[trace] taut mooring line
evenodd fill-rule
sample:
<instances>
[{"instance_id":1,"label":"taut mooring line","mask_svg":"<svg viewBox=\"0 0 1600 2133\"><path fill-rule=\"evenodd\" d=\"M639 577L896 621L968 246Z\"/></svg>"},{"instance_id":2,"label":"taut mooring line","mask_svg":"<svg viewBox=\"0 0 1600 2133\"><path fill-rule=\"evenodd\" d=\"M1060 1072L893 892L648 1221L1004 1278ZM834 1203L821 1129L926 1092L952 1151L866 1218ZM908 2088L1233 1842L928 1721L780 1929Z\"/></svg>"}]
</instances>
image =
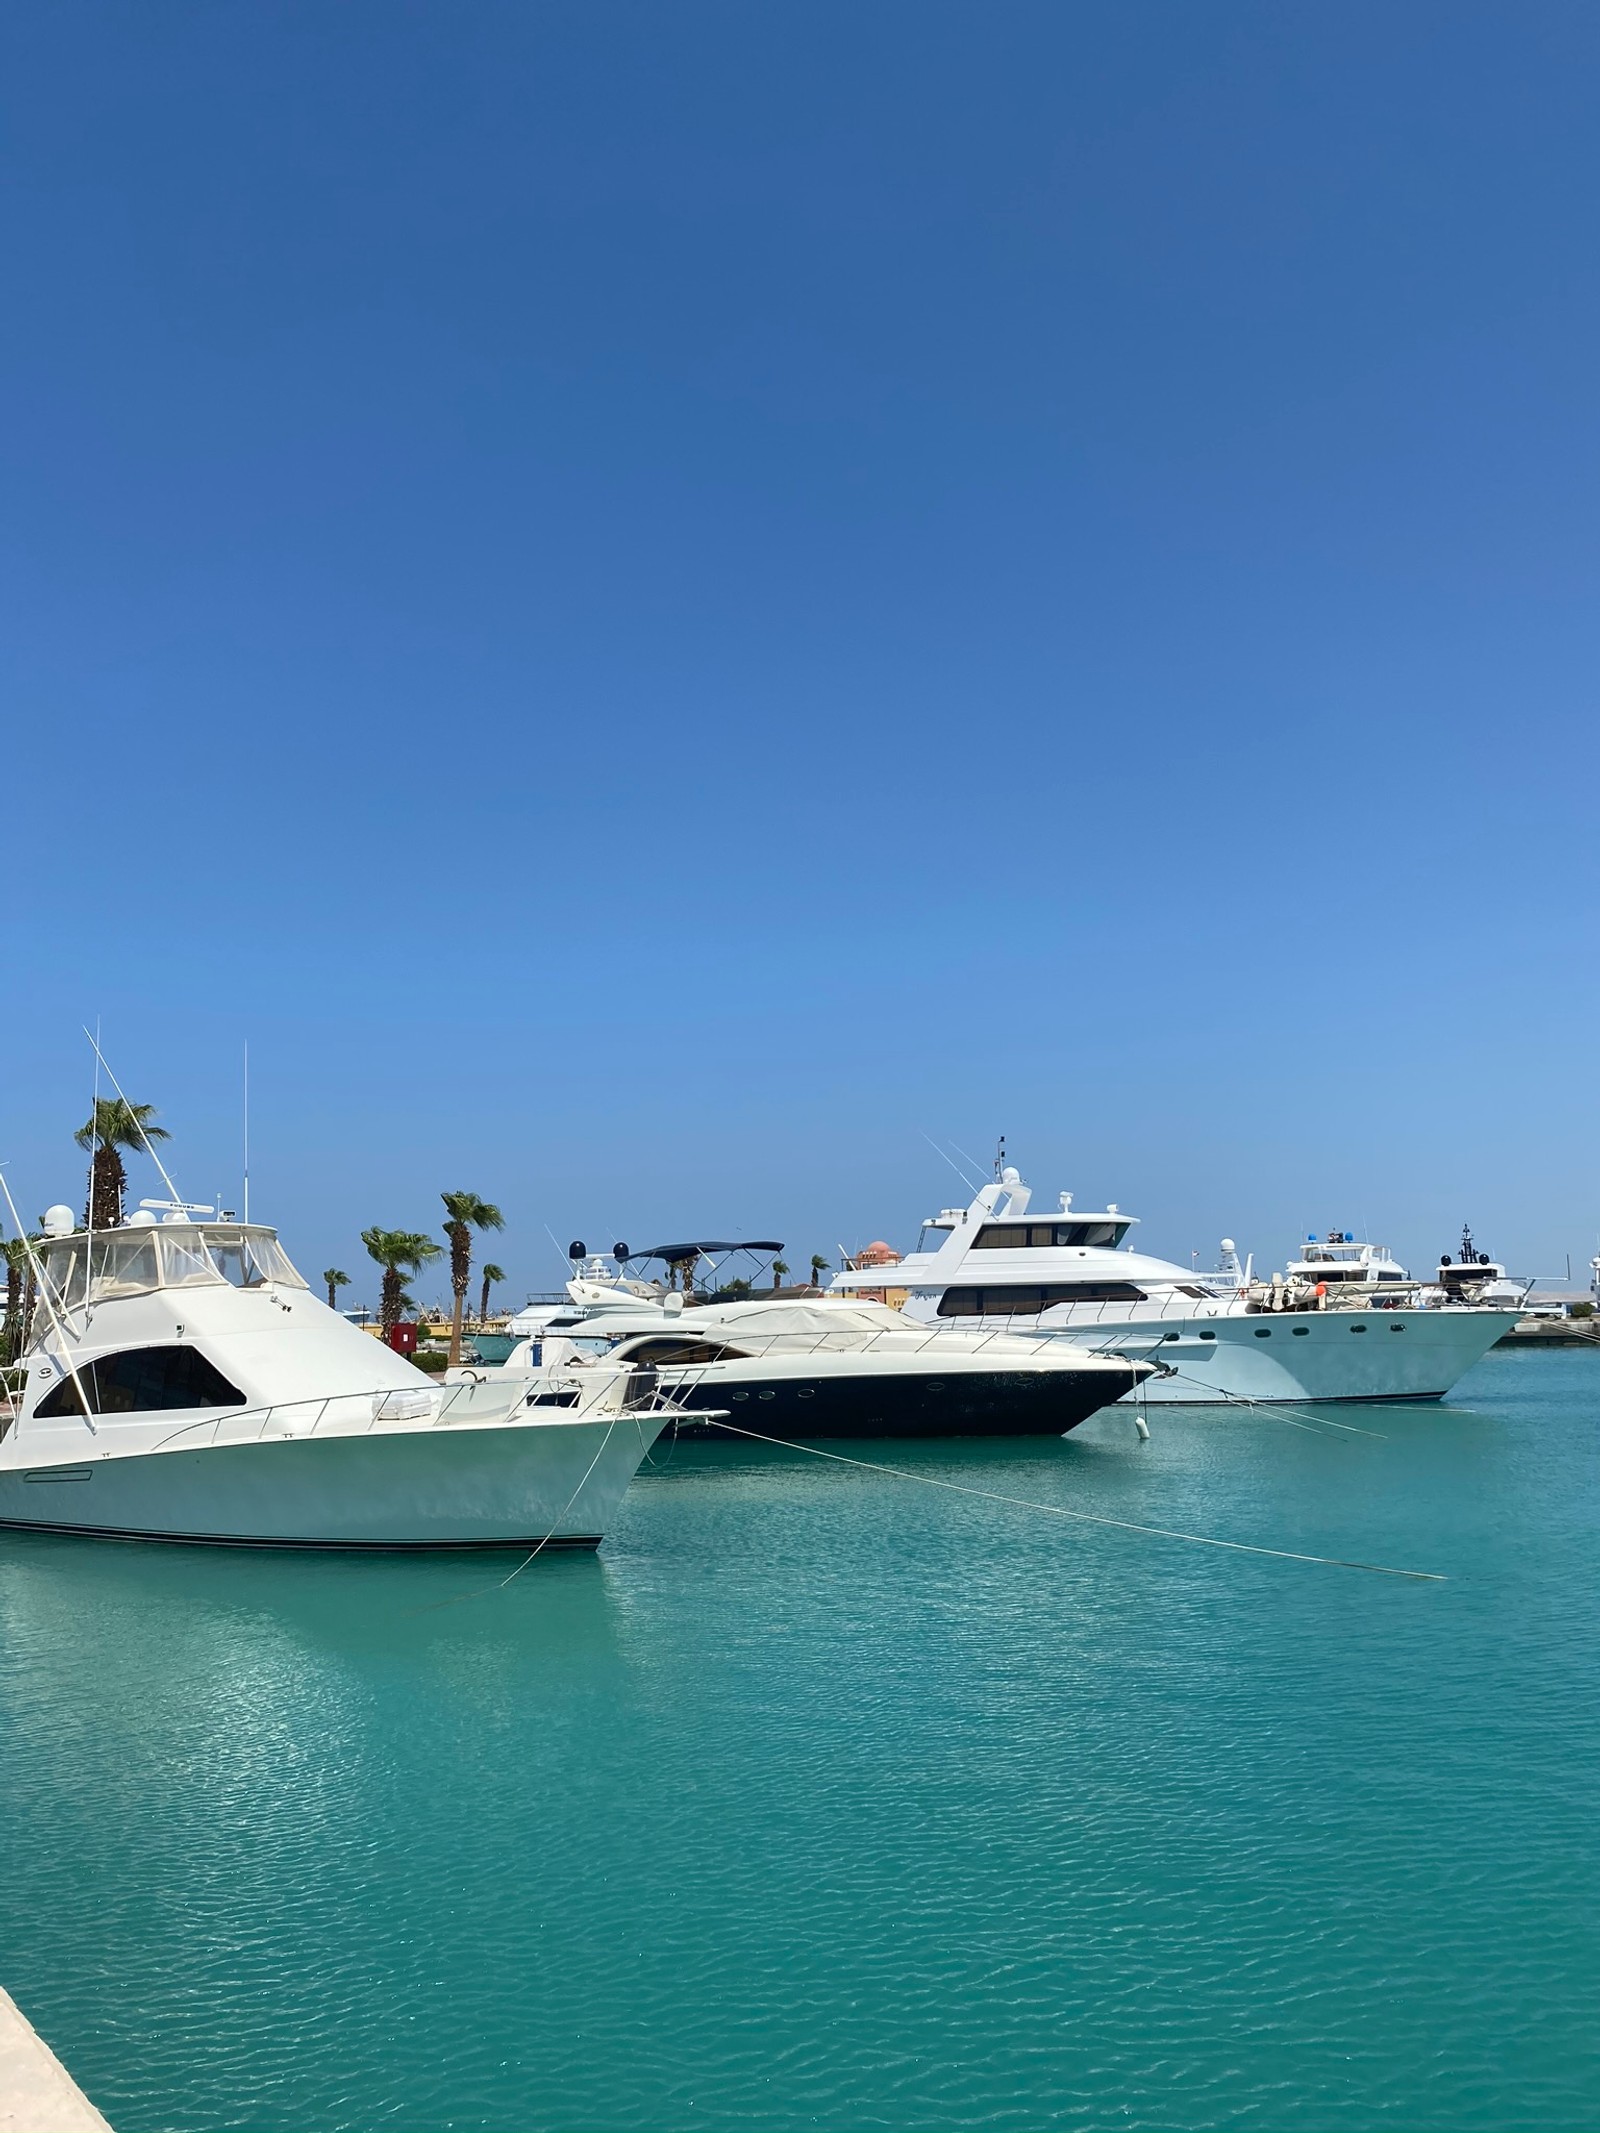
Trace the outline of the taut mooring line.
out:
<instances>
[{"instance_id":1,"label":"taut mooring line","mask_svg":"<svg viewBox=\"0 0 1600 2133\"><path fill-rule=\"evenodd\" d=\"M1327 1567L1338 1567L1415 1581L1448 1582L1444 1574L1315 1555L1166 1529L1002 1494L824 1450L791 1440L777 1439L721 1420L716 1427L788 1450L800 1450L817 1457L1010 1506L1155 1537Z\"/></svg>"}]
</instances>

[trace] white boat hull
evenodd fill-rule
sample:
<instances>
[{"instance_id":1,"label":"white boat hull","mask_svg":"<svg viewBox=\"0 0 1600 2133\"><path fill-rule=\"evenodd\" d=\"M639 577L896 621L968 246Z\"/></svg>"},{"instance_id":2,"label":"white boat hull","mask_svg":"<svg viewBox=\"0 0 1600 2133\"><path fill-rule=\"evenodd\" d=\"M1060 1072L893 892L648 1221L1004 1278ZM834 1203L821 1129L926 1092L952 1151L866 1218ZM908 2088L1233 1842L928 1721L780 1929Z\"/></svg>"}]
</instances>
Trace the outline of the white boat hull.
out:
<instances>
[{"instance_id":1,"label":"white boat hull","mask_svg":"<svg viewBox=\"0 0 1600 2133\"><path fill-rule=\"evenodd\" d=\"M609 1528L630 1482L662 1426L660 1416L629 1413L555 1424L425 1427L412 1431L265 1438L255 1442L104 1455L91 1444L73 1461L53 1449L47 1461L0 1470L0 1525L62 1532L186 1542L309 1548L595 1547Z\"/></svg>"},{"instance_id":2,"label":"white boat hull","mask_svg":"<svg viewBox=\"0 0 1600 2133\"><path fill-rule=\"evenodd\" d=\"M1178 1328L1167 1318L1059 1330L1062 1337L1092 1349L1148 1359L1174 1373L1150 1378L1138 1396L1143 1402L1191 1405L1228 1404L1240 1401L1383 1402L1441 1399L1517 1320L1515 1311L1378 1310L1258 1314L1187 1319Z\"/></svg>"}]
</instances>

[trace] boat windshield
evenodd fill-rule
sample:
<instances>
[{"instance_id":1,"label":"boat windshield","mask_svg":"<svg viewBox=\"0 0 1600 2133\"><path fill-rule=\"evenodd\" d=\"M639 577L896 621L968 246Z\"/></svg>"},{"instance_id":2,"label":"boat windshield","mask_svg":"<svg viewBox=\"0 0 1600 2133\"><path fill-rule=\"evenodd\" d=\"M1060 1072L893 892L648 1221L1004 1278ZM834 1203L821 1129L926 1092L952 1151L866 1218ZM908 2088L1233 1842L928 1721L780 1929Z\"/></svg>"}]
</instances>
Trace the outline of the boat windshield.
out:
<instances>
[{"instance_id":1,"label":"boat windshield","mask_svg":"<svg viewBox=\"0 0 1600 2133\"><path fill-rule=\"evenodd\" d=\"M152 1226L98 1234L93 1239L89 1302L135 1296L162 1288L227 1284L254 1288L270 1280L301 1288L307 1287L271 1231L233 1227L209 1230ZM85 1234L48 1243L39 1253L45 1282L58 1308L75 1308L85 1302L85 1274L90 1242Z\"/></svg>"},{"instance_id":2,"label":"boat windshield","mask_svg":"<svg viewBox=\"0 0 1600 2133\"><path fill-rule=\"evenodd\" d=\"M205 1229L201 1234L204 1244L221 1277L237 1287L253 1287L272 1280L305 1289L307 1285L292 1264L272 1231L233 1227Z\"/></svg>"}]
</instances>

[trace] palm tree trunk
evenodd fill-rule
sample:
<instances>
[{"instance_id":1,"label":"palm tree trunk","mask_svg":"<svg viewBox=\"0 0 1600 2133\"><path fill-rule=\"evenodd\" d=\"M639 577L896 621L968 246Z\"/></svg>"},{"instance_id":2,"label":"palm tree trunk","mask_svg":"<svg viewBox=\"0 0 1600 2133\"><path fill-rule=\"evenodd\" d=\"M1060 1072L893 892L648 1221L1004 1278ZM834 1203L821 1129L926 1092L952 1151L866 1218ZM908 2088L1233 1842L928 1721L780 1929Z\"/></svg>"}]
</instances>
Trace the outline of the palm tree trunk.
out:
<instances>
[{"instance_id":1,"label":"palm tree trunk","mask_svg":"<svg viewBox=\"0 0 1600 2133\"><path fill-rule=\"evenodd\" d=\"M0 1357L8 1364L16 1360L22 1349L22 1271L20 1264L7 1260L6 1300L3 1326L0 1330Z\"/></svg>"},{"instance_id":2,"label":"palm tree trunk","mask_svg":"<svg viewBox=\"0 0 1600 2133\"><path fill-rule=\"evenodd\" d=\"M490 1279L485 1275L482 1285L480 1308L480 1323L487 1320L489 1313Z\"/></svg>"},{"instance_id":3,"label":"palm tree trunk","mask_svg":"<svg viewBox=\"0 0 1600 2133\"><path fill-rule=\"evenodd\" d=\"M88 1198L85 1211L86 1222L90 1228L99 1231L119 1226L123 1218L126 1184L126 1173L118 1150L111 1146L98 1146L92 1157Z\"/></svg>"},{"instance_id":4,"label":"palm tree trunk","mask_svg":"<svg viewBox=\"0 0 1600 2133\"><path fill-rule=\"evenodd\" d=\"M454 1288L451 1331L448 1355L448 1367L459 1367L462 1339L462 1329L465 1299L465 1284Z\"/></svg>"},{"instance_id":5,"label":"palm tree trunk","mask_svg":"<svg viewBox=\"0 0 1600 2133\"><path fill-rule=\"evenodd\" d=\"M386 1341L399 1320L403 1287L403 1277L400 1268L386 1266L383 1271L380 1300L380 1327Z\"/></svg>"}]
</instances>

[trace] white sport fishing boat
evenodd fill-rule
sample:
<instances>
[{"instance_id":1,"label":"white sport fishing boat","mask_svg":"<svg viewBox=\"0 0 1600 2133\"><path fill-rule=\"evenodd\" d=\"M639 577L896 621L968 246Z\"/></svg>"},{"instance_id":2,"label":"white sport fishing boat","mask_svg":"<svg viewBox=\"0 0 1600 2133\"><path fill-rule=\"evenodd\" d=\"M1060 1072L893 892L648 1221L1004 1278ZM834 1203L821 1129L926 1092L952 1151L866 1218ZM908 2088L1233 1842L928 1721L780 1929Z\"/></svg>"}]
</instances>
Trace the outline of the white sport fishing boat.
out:
<instances>
[{"instance_id":1,"label":"white sport fishing boat","mask_svg":"<svg viewBox=\"0 0 1600 2133\"><path fill-rule=\"evenodd\" d=\"M197 1218L210 1210L143 1211L110 1232L76 1230L70 1208L51 1208L34 1261L38 1295L18 1410L0 1423L0 1525L127 1538L310 1548L596 1547L649 1447L673 1412L651 1371L626 1364L593 1370L572 1385L500 1372L491 1382L441 1385L313 1296L269 1227Z\"/></svg>"},{"instance_id":2,"label":"white sport fishing boat","mask_svg":"<svg viewBox=\"0 0 1600 2133\"><path fill-rule=\"evenodd\" d=\"M1516 1320L1517 1311L1453 1302L1438 1288L1388 1286L1386 1260L1359 1263L1373 1279L1350 1284L1254 1282L1225 1243L1223 1276L1207 1276L1132 1250L1125 1241L1137 1222L1113 1204L1099 1211L1076 1211L1067 1193L1054 1211L1034 1212L1029 1188L1014 1168L1006 1168L964 1208L945 1208L924 1224L918 1249L894 1265L844 1269L830 1285L839 1294L884 1290L886 1278L905 1296L904 1315L926 1325L1025 1329L1165 1366L1140 1393L1142 1400L1188 1405L1259 1401L1387 1401L1440 1399Z\"/></svg>"},{"instance_id":3,"label":"white sport fishing boat","mask_svg":"<svg viewBox=\"0 0 1600 2133\"><path fill-rule=\"evenodd\" d=\"M512 1352L505 1369L580 1373L589 1365L650 1367L682 1415L676 1430L717 1432L711 1416L724 1417L738 1428L791 1441L820 1437L954 1437L1064 1434L1153 1375L1150 1363L1004 1330L932 1330L880 1304L831 1297L691 1303L680 1291L647 1295L579 1277L569 1284L571 1302Z\"/></svg>"}]
</instances>

